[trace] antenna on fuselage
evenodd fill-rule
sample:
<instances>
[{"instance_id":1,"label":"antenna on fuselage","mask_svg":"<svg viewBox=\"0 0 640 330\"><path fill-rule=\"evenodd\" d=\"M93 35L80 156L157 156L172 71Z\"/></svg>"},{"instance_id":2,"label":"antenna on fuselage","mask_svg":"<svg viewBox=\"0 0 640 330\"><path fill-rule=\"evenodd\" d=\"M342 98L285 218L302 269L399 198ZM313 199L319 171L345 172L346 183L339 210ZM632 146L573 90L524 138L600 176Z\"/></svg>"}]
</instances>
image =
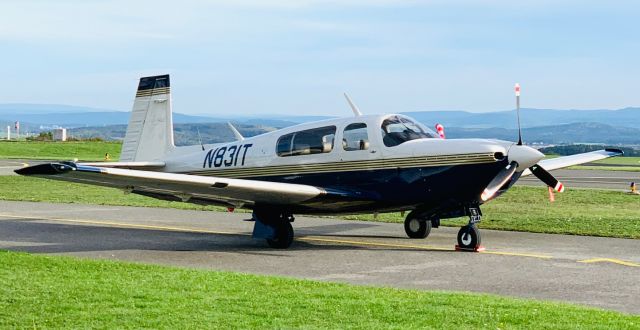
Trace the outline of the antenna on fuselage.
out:
<instances>
[{"instance_id":1,"label":"antenna on fuselage","mask_svg":"<svg viewBox=\"0 0 640 330\"><path fill-rule=\"evenodd\" d=\"M201 135L199 131L199 129L196 125L197 134L198 136L199 142L201 145L202 150L205 151L205 148L202 140Z\"/></svg>"},{"instance_id":2,"label":"antenna on fuselage","mask_svg":"<svg viewBox=\"0 0 640 330\"><path fill-rule=\"evenodd\" d=\"M517 145L522 145L522 136L521 132L520 115L520 87L519 83L516 83L514 89L515 89L516 103L517 120L518 130L518 140Z\"/></svg>"},{"instance_id":3,"label":"antenna on fuselage","mask_svg":"<svg viewBox=\"0 0 640 330\"><path fill-rule=\"evenodd\" d=\"M344 93L343 93L355 116L362 116L362 114L358 108L352 101L346 92Z\"/></svg>"},{"instance_id":4,"label":"antenna on fuselage","mask_svg":"<svg viewBox=\"0 0 640 330\"><path fill-rule=\"evenodd\" d=\"M231 123L232 122L227 122L228 125L230 129L234 135L236 139L236 140L240 141L244 140L244 138L241 134Z\"/></svg>"}]
</instances>

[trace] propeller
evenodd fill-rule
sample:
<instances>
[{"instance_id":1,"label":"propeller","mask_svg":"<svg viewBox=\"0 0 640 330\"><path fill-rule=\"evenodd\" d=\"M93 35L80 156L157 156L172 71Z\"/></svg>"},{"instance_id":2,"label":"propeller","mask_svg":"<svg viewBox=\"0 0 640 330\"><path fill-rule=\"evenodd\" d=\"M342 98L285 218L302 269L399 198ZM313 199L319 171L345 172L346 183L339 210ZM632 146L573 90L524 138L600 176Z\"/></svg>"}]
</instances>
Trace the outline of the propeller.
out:
<instances>
[{"instance_id":1,"label":"propeller","mask_svg":"<svg viewBox=\"0 0 640 330\"><path fill-rule=\"evenodd\" d=\"M513 160L509 165L498 173L487 186L481 194L481 198L483 202L488 200L494 196L498 190L508 182L515 173L519 164Z\"/></svg>"},{"instance_id":2,"label":"propeller","mask_svg":"<svg viewBox=\"0 0 640 330\"><path fill-rule=\"evenodd\" d=\"M564 192L564 185L546 170L536 163L544 157L540 152L532 148L523 145L520 124L520 86L517 82L515 85L516 104L516 108L518 119L518 142L510 147L508 154L509 164L496 175L490 182L481 194L480 199L484 202L492 198L514 175L518 168L522 168L521 171L528 167L534 176L553 189L558 192Z\"/></svg>"},{"instance_id":3,"label":"propeller","mask_svg":"<svg viewBox=\"0 0 640 330\"><path fill-rule=\"evenodd\" d=\"M553 176L541 166L536 164L529 168L534 176L535 176L547 185L553 189L558 192L564 192L564 185L560 182Z\"/></svg>"}]
</instances>

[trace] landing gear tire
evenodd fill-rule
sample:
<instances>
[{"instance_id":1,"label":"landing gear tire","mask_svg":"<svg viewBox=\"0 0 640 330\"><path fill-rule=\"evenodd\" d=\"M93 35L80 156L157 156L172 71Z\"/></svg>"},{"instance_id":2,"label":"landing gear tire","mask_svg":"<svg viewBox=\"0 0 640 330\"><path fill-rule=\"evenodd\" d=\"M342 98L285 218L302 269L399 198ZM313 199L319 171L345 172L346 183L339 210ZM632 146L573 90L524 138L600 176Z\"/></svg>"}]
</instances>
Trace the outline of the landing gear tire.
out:
<instances>
[{"instance_id":1,"label":"landing gear tire","mask_svg":"<svg viewBox=\"0 0 640 330\"><path fill-rule=\"evenodd\" d=\"M278 224L275 228L275 239L266 239L267 243L271 248L280 249L285 249L291 246L293 241L294 233L293 228L290 222L286 221Z\"/></svg>"},{"instance_id":2,"label":"landing gear tire","mask_svg":"<svg viewBox=\"0 0 640 330\"><path fill-rule=\"evenodd\" d=\"M431 230L432 226L432 221L428 220L419 219L414 217L406 217L404 224L404 228L406 233L409 238L416 239L422 239L426 238L429 234Z\"/></svg>"},{"instance_id":3,"label":"landing gear tire","mask_svg":"<svg viewBox=\"0 0 640 330\"><path fill-rule=\"evenodd\" d=\"M481 242L481 238L480 233L476 225L470 225L462 226L457 235L457 239L458 245L461 249L470 250L475 250L480 247Z\"/></svg>"}]
</instances>

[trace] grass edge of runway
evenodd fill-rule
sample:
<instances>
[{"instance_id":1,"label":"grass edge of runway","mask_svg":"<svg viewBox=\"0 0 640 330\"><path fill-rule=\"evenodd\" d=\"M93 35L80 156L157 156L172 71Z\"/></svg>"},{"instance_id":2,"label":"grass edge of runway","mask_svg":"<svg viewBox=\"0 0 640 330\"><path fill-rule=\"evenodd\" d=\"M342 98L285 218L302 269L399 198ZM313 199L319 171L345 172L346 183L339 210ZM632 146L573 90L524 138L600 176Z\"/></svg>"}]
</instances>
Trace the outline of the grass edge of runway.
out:
<instances>
[{"instance_id":1,"label":"grass edge of runway","mask_svg":"<svg viewBox=\"0 0 640 330\"><path fill-rule=\"evenodd\" d=\"M546 188L516 186L500 197L482 206L484 217L479 227L487 229L594 236L640 239L640 197L616 191L591 189L568 189L564 194L556 194L556 201L550 204ZM164 201L133 194L125 195L122 191L115 189L21 176L0 176L0 200L125 206L176 208L185 210L226 211L225 207L203 206L188 203ZM397 212L378 215L375 219L371 214L345 216L344 219L401 223L403 216ZM465 218L443 220L443 226L459 226L467 223Z\"/></svg>"},{"instance_id":2,"label":"grass edge of runway","mask_svg":"<svg viewBox=\"0 0 640 330\"><path fill-rule=\"evenodd\" d=\"M64 142L58 141L0 141L0 159L13 159L36 160L42 159L51 160L61 160L70 161L74 159L78 159L82 161L104 161L104 156L108 153L111 160L119 160L122 143L118 141L68 141Z\"/></svg>"},{"instance_id":3,"label":"grass edge of runway","mask_svg":"<svg viewBox=\"0 0 640 330\"><path fill-rule=\"evenodd\" d=\"M640 316L632 315L562 303L540 301L481 294L425 291L361 286L238 273L200 270L112 261L79 259L74 257L44 256L0 250L0 328L176 328L210 327L247 328L473 328L533 327L538 328L631 328L640 326Z\"/></svg>"}]
</instances>

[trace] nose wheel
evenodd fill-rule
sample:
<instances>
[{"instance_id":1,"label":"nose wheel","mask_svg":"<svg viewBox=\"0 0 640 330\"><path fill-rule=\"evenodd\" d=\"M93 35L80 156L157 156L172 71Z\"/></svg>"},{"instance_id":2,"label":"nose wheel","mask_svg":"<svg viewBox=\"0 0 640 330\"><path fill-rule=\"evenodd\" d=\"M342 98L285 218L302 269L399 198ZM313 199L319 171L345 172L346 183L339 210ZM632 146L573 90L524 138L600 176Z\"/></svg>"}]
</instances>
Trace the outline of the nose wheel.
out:
<instances>
[{"instance_id":1,"label":"nose wheel","mask_svg":"<svg viewBox=\"0 0 640 330\"><path fill-rule=\"evenodd\" d=\"M469 216L469 223L459 229L457 236L457 241L456 250L469 251L479 252L484 250L484 247L481 246L481 237L480 232L476 224L481 221L481 213L479 208L475 207L471 207L466 210Z\"/></svg>"},{"instance_id":2,"label":"nose wheel","mask_svg":"<svg viewBox=\"0 0 640 330\"><path fill-rule=\"evenodd\" d=\"M457 249L466 250L470 250L475 251L479 246L480 248L481 238L480 233L476 225L472 224L473 225L467 225L460 228L457 235L457 241L458 245L456 247Z\"/></svg>"}]
</instances>

